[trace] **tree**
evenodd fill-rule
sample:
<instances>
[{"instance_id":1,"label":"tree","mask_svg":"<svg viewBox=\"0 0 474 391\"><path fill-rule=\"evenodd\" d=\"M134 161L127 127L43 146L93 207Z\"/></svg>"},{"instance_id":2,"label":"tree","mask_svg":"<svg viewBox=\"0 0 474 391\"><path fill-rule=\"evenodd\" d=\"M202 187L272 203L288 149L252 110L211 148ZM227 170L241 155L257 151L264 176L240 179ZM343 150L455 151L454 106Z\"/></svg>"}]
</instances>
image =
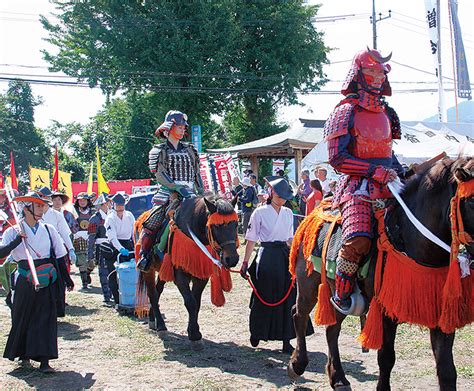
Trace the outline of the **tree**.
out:
<instances>
[{"instance_id":1,"label":"tree","mask_svg":"<svg viewBox=\"0 0 474 391\"><path fill-rule=\"evenodd\" d=\"M190 117L209 119L211 115L244 109L243 120L247 125L245 129L239 129L239 140L248 141L274 133L280 129L274 125L277 105L298 102L298 91L315 91L325 82L322 66L326 61L327 48L323 45L322 34L316 31L309 19L317 13L317 7L304 6L300 0L275 1L271 0L229 0L215 1L199 0L187 2L126 0L114 2L100 0L81 2L53 0L59 12L59 24L54 24L42 17L42 22L49 34L48 41L58 49L57 53L44 51L45 59L52 64L52 70L60 70L81 80L87 80L91 86L99 85L106 94L112 94L120 89L129 92L154 92L162 107L177 108L187 112ZM214 133L214 140L232 141L232 137L228 140ZM216 126L216 132L222 131Z\"/></svg>"},{"instance_id":2,"label":"tree","mask_svg":"<svg viewBox=\"0 0 474 391\"><path fill-rule=\"evenodd\" d=\"M34 121L34 108L41 103L40 99L34 97L30 85L26 82L18 80L10 81L7 93L0 95L0 167L3 171L10 165L10 152L13 151L15 160L15 168L18 175L24 178L27 174L29 165L37 167L49 168L49 164L51 152L47 146L44 138L38 129L35 128Z\"/></svg>"}]
</instances>

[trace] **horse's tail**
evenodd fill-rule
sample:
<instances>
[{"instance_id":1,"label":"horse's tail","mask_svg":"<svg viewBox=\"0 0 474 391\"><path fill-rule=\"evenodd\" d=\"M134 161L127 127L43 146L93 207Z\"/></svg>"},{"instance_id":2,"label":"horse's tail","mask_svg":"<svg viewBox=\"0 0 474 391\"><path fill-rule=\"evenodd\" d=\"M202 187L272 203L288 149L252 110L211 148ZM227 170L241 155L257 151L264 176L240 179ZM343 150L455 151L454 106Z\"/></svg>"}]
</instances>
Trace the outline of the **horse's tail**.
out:
<instances>
[{"instance_id":1,"label":"horse's tail","mask_svg":"<svg viewBox=\"0 0 474 391\"><path fill-rule=\"evenodd\" d=\"M142 318L148 315L149 311L149 299L147 293L147 289L146 278L145 273L139 272L138 284L137 284L135 300L135 312L138 318ZM151 209L141 214L135 222L134 227L133 235L135 246L135 254L139 254L141 245L140 244L140 236L143 226L144 221L148 218L151 212ZM139 258L137 255L136 257L137 261ZM148 272L152 274L152 271Z\"/></svg>"},{"instance_id":2,"label":"horse's tail","mask_svg":"<svg viewBox=\"0 0 474 391\"><path fill-rule=\"evenodd\" d=\"M135 303L135 313L139 319L148 316L149 310L149 300L147 292L146 276L144 275L147 274L154 273L154 271L149 271L151 272L145 273L139 272L138 282L136 290Z\"/></svg>"}]
</instances>

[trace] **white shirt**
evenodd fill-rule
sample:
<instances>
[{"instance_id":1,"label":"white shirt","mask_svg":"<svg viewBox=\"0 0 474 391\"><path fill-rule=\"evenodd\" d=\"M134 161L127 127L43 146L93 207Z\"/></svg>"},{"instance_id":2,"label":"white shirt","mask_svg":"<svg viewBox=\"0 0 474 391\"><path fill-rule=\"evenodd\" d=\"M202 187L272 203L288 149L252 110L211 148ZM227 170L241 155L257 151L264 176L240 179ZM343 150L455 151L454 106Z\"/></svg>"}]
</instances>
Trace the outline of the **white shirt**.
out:
<instances>
[{"instance_id":1,"label":"white shirt","mask_svg":"<svg viewBox=\"0 0 474 391\"><path fill-rule=\"evenodd\" d=\"M279 213L270 205L264 205L256 209L251 216L245 238L248 240L258 242L256 241L265 242L282 241L286 242L293 237L293 213L289 208L282 206Z\"/></svg>"},{"instance_id":2,"label":"white shirt","mask_svg":"<svg viewBox=\"0 0 474 391\"><path fill-rule=\"evenodd\" d=\"M49 207L47 211L43 215L42 221L53 226L57 231L62 239L68 251L74 248L70 237L71 231L63 214L63 213L57 211Z\"/></svg>"},{"instance_id":3,"label":"white shirt","mask_svg":"<svg viewBox=\"0 0 474 391\"><path fill-rule=\"evenodd\" d=\"M26 239L27 247L33 259L44 259L50 257L51 242L56 256L58 258L64 257L67 253L62 240L55 228L47 223L51 239L51 241L50 240L44 223L40 221L36 234L26 223L22 222L26 235ZM27 258L24 244L22 242L10 253L15 261L26 260ZM17 232L15 228L9 227L5 232L2 238L2 245L6 245L13 241L17 237Z\"/></svg>"},{"instance_id":4,"label":"white shirt","mask_svg":"<svg viewBox=\"0 0 474 391\"><path fill-rule=\"evenodd\" d=\"M134 223L135 223L135 219L133 215L130 211L125 210L122 219L119 218L116 211L112 211L108 214L104 224L106 229L106 233L107 237L110 242L116 249L120 251L124 247L120 244L119 240L128 240L132 239Z\"/></svg>"},{"instance_id":5,"label":"white shirt","mask_svg":"<svg viewBox=\"0 0 474 391\"><path fill-rule=\"evenodd\" d=\"M323 196L330 192L330 188L329 186L330 182L329 179L326 178L324 181L322 181L319 179L318 179L320 183L322 188Z\"/></svg>"}]
</instances>

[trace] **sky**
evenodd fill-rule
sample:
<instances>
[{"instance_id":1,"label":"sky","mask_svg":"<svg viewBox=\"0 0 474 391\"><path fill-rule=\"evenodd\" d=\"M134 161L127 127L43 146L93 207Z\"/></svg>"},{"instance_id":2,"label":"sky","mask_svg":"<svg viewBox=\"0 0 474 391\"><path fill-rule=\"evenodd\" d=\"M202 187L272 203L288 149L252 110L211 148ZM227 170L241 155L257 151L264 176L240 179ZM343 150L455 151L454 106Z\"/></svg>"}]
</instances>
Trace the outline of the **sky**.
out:
<instances>
[{"instance_id":1,"label":"sky","mask_svg":"<svg viewBox=\"0 0 474 391\"><path fill-rule=\"evenodd\" d=\"M377 23L378 49L385 55L393 53L389 78L394 92L388 101L397 111L402 121L422 120L437 113L438 93L405 92L408 90L437 87L429 41L425 20L425 9L424 0L376 0L376 11L386 17L391 9L391 17ZM1 0L0 8L0 76L7 77L11 74L36 75L53 79L61 74L49 73L41 53L41 49L52 49L44 39L46 33L38 20L39 14L47 15L55 8L46 0ZM330 63L323 68L330 82L321 90L339 91L355 52L368 46L372 47L372 27L369 20L372 9L372 0L309 0L308 4L321 4L317 17L349 15L343 19L332 22L315 21L316 28L324 34L325 44L333 49L329 54ZM36 108L35 117L37 126L45 128L53 121L86 123L102 106L105 100L99 89L32 85L33 93L42 97L44 103ZM338 93L320 95L316 94L301 96L300 100L305 106L282 107L279 112L279 122L291 123L301 117L305 118L326 119L341 97ZM474 82L474 25L471 20L474 13L474 2L470 0L459 0L459 17L471 81ZM447 0L441 0L443 71L444 76L452 78L453 74L448 17ZM446 91L446 102L449 109L455 102L453 91ZM444 88L452 89L453 83L446 79ZM0 81L0 91L5 91L7 83Z\"/></svg>"}]
</instances>

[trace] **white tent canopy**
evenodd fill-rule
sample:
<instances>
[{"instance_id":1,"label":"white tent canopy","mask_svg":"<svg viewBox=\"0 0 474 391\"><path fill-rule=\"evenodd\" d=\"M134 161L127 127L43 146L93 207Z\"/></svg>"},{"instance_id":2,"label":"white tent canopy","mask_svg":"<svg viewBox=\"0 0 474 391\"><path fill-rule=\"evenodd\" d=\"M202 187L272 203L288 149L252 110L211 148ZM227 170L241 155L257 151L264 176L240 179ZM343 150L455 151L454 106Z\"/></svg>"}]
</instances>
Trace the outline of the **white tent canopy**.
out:
<instances>
[{"instance_id":1,"label":"white tent canopy","mask_svg":"<svg viewBox=\"0 0 474 391\"><path fill-rule=\"evenodd\" d=\"M468 135L462 135L455 131L456 127L454 124L425 123L402 123L402 140L394 140L393 148L397 157L401 163L409 164L423 161L435 156L444 151L451 157L455 157L462 154L474 156L474 134ZM303 169L310 169L319 164L323 164L328 162L328 154L326 142L320 142L314 147L302 161L302 165Z\"/></svg>"}]
</instances>

